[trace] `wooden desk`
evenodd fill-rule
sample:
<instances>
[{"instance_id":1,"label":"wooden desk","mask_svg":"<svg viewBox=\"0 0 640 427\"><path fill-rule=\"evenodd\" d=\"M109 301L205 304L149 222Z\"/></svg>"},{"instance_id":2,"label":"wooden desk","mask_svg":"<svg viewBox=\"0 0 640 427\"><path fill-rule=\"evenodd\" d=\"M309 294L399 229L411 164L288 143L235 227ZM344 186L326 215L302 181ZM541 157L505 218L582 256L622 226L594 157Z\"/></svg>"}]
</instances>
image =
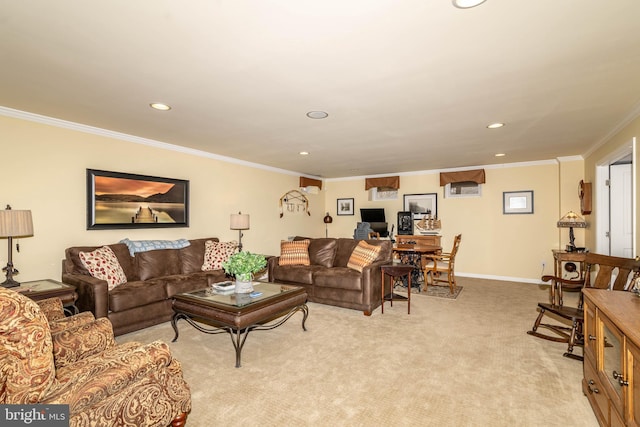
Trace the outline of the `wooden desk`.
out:
<instances>
[{"instance_id":1,"label":"wooden desk","mask_svg":"<svg viewBox=\"0 0 640 427\"><path fill-rule=\"evenodd\" d=\"M414 283L424 283L424 279L422 269L423 269L423 265L422 261L423 255L432 254L437 254L442 251L442 247L438 245L419 244L421 245L414 244L398 243L393 248L394 254L397 254L402 264L410 265L414 267L412 274Z\"/></svg>"},{"instance_id":2,"label":"wooden desk","mask_svg":"<svg viewBox=\"0 0 640 427\"><path fill-rule=\"evenodd\" d=\"M431 234L429 235L396 235L396 240L397 244L412 244L420 246L441 246L441 236L436 234Z\"/></svg>"}]
</instances>

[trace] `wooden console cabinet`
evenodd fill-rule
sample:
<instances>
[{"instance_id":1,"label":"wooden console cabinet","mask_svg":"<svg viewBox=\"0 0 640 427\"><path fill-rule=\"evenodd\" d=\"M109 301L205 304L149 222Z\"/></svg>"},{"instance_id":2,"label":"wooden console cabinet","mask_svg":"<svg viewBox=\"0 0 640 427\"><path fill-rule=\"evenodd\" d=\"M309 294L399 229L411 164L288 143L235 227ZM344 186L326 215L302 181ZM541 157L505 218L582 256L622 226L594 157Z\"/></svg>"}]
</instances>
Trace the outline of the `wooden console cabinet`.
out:
<instances>
[{"instance_id":1,"label":"wooden console cabinet","mask_svg":"<svg viewBox=\"0 0 640 427\"><path fill-rule=\"evenodd\" d=\"M604 426L640 426L640 298L631 292L601 290L597 289L584 289L584 375L582 387L600 424Z\"/></svg>"},{"instance_id":2,"label":"wooden console cabinet","mask_svg":"<svg viewBox=\"0 0 640 427\"><path fill-rule=\"evenodd\" d=\"M399 244L403 244L414 243L418 246L422 245L441 246L441 235L396 235L396 242Z\"/></svg>"}]
</instances>

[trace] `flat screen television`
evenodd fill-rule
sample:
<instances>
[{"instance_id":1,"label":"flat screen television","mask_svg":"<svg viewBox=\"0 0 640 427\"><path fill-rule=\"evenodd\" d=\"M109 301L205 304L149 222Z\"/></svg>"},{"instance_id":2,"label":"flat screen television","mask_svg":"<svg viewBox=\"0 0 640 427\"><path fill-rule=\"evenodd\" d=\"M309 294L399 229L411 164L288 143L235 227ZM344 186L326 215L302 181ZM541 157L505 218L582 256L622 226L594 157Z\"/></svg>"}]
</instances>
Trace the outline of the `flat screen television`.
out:
<instances>
[{"instance_id":1,"label":"flat screen television","mask_svg":"<svg viewBox=\"0 0 640 427\"><path fill-rule=\"evenodd\" d=\"M386 222L384 208L360 208L361 214L362 222L377 223L382 223Z\"/></svg>"}]
</instances>

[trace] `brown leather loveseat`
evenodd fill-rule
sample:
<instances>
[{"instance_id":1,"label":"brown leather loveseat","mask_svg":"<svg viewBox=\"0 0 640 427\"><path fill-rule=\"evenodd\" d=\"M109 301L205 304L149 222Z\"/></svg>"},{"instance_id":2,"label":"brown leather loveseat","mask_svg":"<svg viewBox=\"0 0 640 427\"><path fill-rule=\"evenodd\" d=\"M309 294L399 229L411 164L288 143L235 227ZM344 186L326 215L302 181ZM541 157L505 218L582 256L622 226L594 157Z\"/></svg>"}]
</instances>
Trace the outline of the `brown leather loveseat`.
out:
<instances>
[{"instance_id":1,"label":"brown leather loveseat","mask_svg":"<svg viewBox=\"0 0 640 427\"><path fill-rule=\"evenodd\" d=\"M365 240L369 244L382 247L376 259L370 264L364 267L361 272L347 266L351 256L359 241L347 238L316 238L309 241L308 252L310 265L279 265L280 257L273 257L268 260L269 281L302 286L306 289L309 301L358 310L362 310L365 315L371 315L374 309L381 304L381 273L380 266L392 262L392 242L388 240ZM293 240L300 240L305 238L297 237Z\"/></svg>"},{"instance_id":2,"label":"brown leather loveseat","mask_svg":"<svg viewBox=\"0 0 640 427\"><path fill-rule=\"evenodd\" d=\"M107 245L113 251L126 277L126 282L110 290L106 281L92 276L80 260L79 253L95 251L101 246L81 247L71 247L66 249L62 270L62 281L76 287L78 298L76 304L80 311L91 311L96 318L107 317L112 323L115 336L141 329L170 320L172 316L172 297L177 294L207 287L209 283L225 280L224 270L202 271L204 260L206 241L218 242L217 238L200 239L189 240L190 245L179 249L162 249L138 252L131 256L128 246L123 243Z\"/></svg>"}]
</instances>

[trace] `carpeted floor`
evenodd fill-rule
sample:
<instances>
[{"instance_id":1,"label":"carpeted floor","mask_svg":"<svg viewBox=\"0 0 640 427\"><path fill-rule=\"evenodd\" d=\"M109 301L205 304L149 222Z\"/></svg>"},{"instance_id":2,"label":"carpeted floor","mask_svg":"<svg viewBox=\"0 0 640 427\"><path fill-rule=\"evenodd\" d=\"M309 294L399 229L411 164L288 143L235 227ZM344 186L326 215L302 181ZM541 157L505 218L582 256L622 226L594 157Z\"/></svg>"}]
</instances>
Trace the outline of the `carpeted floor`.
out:
<instances>
[{"instance_id":1,"label":"carpeted floor","mask_svg":"<svg viewBox=\"0 0 640 427\"><path fill-rule=\"evenodd\" d=\"M244 348L241 368L234 368L234 350L228 334L204 335L183 321L179 322L180 340L172 344L173 330L168 323L119 337L118 342L162 340L170 344L174 356L182 362L186 379L192 388L193 408L187 427L231 426L598 426L597 422L581 389L582 363L561 356L567 346L526 335L536 316L536 302L548 298L548 291L536 285L462 278L457 279L464 289L457 299L433 298L418 294L412 295L411 314L407 315L405 304L385 305L384 315L377 309L369 318L357 311L310 303L306 333L301 328L302 314L297 314L276 330L251 332Z\"/></svg>"}]
</instances>

